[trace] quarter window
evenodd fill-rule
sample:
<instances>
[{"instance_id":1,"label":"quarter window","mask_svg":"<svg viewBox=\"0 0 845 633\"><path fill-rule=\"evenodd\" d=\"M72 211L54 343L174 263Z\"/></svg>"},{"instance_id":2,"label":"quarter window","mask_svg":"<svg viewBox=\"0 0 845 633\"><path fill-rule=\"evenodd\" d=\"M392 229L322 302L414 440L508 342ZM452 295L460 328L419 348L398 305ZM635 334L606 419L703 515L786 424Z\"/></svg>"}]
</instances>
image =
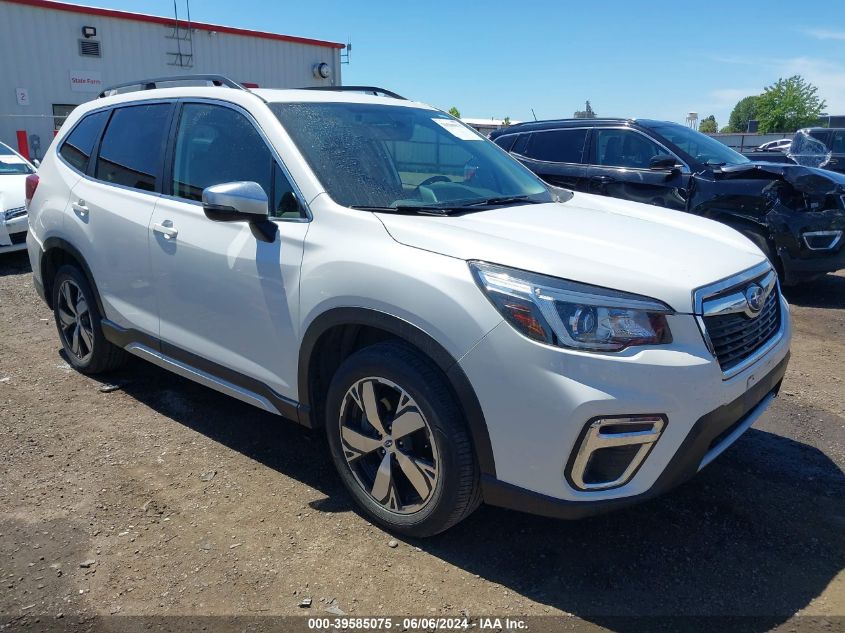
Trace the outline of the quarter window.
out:
<instances>
[{"instance_id":1,"label":"quarter window","mask_svg":"<svg viewBox=\"0 0 845 633\"><path fill-rule=\"evenodd\" d=\"M524 155L526 149L530 138L532 134L525 133L527 134L520 134L514 144L510 150L510 152L522 155Z\"/></svg>"},{"instance_id":2,"label":"quarter window","mask_svg":"<svg viewBox=\"0 0 845 633\"><path fill-rule=\"evenodd\" d=\"M86 172L95 142L108 116L108 111L100 111L86 116L79 122L63 143L59 151L60 155L72 166L82 172Z\"/></svg>"},{"instance_id":3,"label":"quarter window","mask_svg":"<svg viewBox=\"0 0 845 633\"><path fill-rule=\"evenodd\" d=\"M494 142L501 147L506 151L511 151L514 142L517 138L517 134L508 134L497 137Z\"/></svg>"},{"instance_id":4,"label":"quarter window","mask_svg":"<svg viewBox=\"0 0 845 633\"><path fill-rule=\"evenodd\" d=\"M587 129L565 129L563 130L553 130L536 132L532 134L523 155L533 159L550 162L573 163L581 163L583 151L587 133Z\"/></svg>"},{"instance_id":5,"label":"quarter window","mask_svg":"<svg viewBox=\"0 0 845 633\"><path fill-rule=\"evenodd\" d=\"M146 191L156 191L161 167L161 162L171 108L170 104L154 104L117 108L114 112L103 137L97 161L95 178L102 181Z\"/></svg>"},{"instance_id":6,"label":"quarter window","mask_svg":"<svg viewBox=\"0 0 845 633\"><path fill-rule=\"evenodd\" d=\"M641 134L629 130L611 129L596 129L594 133L596 164L606 166L647 169L652 158L658 155L665 155L667 151Z\"/></svg>"}]
</instances>

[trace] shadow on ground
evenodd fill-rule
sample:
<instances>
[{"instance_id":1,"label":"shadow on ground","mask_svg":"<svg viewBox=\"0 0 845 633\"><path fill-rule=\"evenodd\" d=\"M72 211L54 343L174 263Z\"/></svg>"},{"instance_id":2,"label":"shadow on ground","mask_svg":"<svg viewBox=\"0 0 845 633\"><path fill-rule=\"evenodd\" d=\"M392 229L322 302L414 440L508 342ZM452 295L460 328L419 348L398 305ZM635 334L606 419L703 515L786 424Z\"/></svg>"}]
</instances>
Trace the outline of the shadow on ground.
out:
<instances>
[{"instance_id":1,"label":"shadow on ground","mask_svg":"<svg viewBox=\"0 0 845 633\"><path fill-rule=\"evenodd\" d=\"M30 273L31 269L27 252L25 251L17 251L13 253L0 254L0 276L17 275Z\"/></svg>"},{"instance_id":2,"label":"shadow on ground","mask_svg":"<svg viewBox=\"0 0 845 633\"><path fill-rule=\"evenodd\" d=\"M751 430L720 459L690 482L660 499L623 511L575 522L565 522L485 507L451 530L432 539L410 541L430 554L536 602L560 609L602 626L621 631L643 630L643 622L630 616L702 615L751 616L728 628L761 631L781 623L820 594L845 564L845 475L824 453L810 446L763 431ZM161 413L277 471L323 492L328 498L311 505L321 512L346 512L354 510L331 465L322 433L311 432L146 364L136 361L130 368L108 378L113 382L127 381L122 390Z\"/></svg>"},{"instance_id":3,"label":"shadow on ground","mask_svg":"<svg viewBox=\"0 0 845 633\"><path fill-rule=\"evenodd\" d=\"M845 308L845 276L829 274L814 281L800 284L794 287L784 288L784 294L789 302L799 306L821 308L833 308L840 309Z\"/></svg>"}]
</instances>

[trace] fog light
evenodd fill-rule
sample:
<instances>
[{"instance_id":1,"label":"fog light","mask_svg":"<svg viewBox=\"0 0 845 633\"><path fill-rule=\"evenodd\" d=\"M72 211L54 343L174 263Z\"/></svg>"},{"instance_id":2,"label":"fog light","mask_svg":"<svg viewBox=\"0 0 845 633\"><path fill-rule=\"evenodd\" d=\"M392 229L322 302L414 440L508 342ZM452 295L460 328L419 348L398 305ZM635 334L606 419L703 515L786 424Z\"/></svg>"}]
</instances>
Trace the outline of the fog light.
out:
<instances>
[{"instance_id":1,"label":"fog light","mask_svg":"<svg viewBox=\"0 0 845 633\"><path fill-rule=\"evenodd\" d=\"M803 238L805 243L810 250L818 251L825 250L832 250L838 245L842 237L842 230L825 230L823 231L813 231L803 233Z\"/></svg>"},{"instance_id":2,"label":"fog light","mask_svg":"<svg viewBox=\"0 0 845 633\"><path fill-rule=\"evenodd\" d=\"M658 415L639 415L635 416L598 418L589 422L576 449L569 472L570 481L577 488L584 490L602 490L621 486L629 481L646 458L662 433L666 423L665 417Z\"/></svg>"}]
</instances>

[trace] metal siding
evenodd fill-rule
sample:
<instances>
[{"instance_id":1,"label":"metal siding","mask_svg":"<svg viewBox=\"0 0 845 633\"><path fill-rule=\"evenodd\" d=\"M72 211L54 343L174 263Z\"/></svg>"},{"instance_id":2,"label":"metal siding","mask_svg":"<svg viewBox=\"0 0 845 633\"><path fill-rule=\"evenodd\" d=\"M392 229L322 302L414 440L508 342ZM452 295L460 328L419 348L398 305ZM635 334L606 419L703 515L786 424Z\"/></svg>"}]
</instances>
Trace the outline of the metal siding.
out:
<instances>
[{"instance_id":1,"label":"metal siding","mask_svg":"<svg viewBox=\"0 0 845 633\"><path fill-rule=\"evenodd\" d=\"M52 139L52 104L78 104L96 97L96 93L73 92L70 87L69 70L100 71L105 86L130 80L156 76L201 73L220 73L239 81L256 83L262 87L297 87L340 84L339 51L327 47L275 40L195 29L193 33L194 66L190 69L167 64L171 57L165 53L176 51L176 41L165 37L173 30L163 25L38 8L0 1L0 77L4 86L0 93L0 140L16 148L15 131L21 129L41 135L42 153ZM87 58L79 55L77 43L84 25L96 27L102 50L102 58ZM319 62L330 64L333 76L328 80L315 79L312 69ZM17 106L15 88L28 88L31 106ZM7 115L30 115L25 117L11 117Z\"/></svg>"}]
</instances>

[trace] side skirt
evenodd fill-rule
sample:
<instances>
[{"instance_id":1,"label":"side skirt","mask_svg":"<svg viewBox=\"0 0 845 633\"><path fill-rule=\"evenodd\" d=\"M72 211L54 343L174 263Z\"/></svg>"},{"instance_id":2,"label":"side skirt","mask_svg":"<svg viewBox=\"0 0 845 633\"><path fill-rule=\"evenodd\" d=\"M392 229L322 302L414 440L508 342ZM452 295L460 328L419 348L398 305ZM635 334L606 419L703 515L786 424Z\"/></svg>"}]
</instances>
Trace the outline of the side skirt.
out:
<instances>
[{"instance_id":1,"label":"side skirt","mask_svg":"<svg viewBox=\"0 0 845 633\"><path fill-rule=\"evenodd\" d=\"M278 393L266 384L143 333L135 330L123 328L104 318L101 323L105 338L114 344L139 357L176 374L274 414L293 420L310 428L310 418L307 407Z\"/></svg>"}]
</instances>

